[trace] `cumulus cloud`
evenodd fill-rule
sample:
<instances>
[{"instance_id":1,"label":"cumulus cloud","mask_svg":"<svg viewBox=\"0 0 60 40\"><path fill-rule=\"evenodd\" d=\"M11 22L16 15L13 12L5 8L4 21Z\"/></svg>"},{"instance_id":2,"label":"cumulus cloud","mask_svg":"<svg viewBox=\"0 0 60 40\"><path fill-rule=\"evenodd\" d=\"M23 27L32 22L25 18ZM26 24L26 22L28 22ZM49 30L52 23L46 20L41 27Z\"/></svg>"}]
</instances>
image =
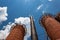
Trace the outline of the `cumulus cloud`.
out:
<instances>
[{"instance_id":1,"label":"cumulus cloud","mask_svg":"<svg viewBox=\"0 0 60 40\"><path fill-rule=\"evenodd\" d=\"M25 34L24 40L28 40L26 39L29 38L31 35L30 24L30 18L28 17L20 17L15 19L15 23L25 25L25 27L27 31L26 32L26 36Z\"/></svg>"},{"instance_id":2,"label":"cumulus cloud","mask_svg":"<svg viewBox=\"0 0 60 40\"><path fill-rule=\"evenodd\" d=\"M43 5L44 4L42 4L38 6L37 9L38 10L40 10Z\"/></svg>"},{"instance_id":3,"label":"cumulus cloud","mask_svg":"<svg viewBox=\"0 0 60 40\"><path fill-rule=\"evenodd\" d=\"M0 22L8 20L7 19L7 15L8 17L7 11L7 7L0 7Z\"/></svg>"},{"instance_id":4,"label":"cumulus cloud","mask_svg":"<svg viewBox=\"0 0 60 40\"><path fill-rule=\"evenodd\" d=\"M5 26L3 26L3 30L0 30L0 40L5 40L8 35L9 35L10 31L13 27L14 25L15 27L15 23L23 25L26 25L24 27L26 30L26 34L24 38L24 40L26 40L31 36L30 23L30 18L28 17L18 17L20 18L15 18L15 19L14 23L10 22Z\"/></svg>"},{"instance_id":5,"label":"cumulus cloud","mask_svg":"<svg viewBox=\"0 0 60 40\"><path fill-rule=\"evenodd\" d=\"M5 40L8 35L9 35L10 31L13 26L14 25L16 24L12 23L10 24L5 25L7 26L3 26L3 29L5 30L0 30L0 40Z\"/></svg>"}]
</instances>

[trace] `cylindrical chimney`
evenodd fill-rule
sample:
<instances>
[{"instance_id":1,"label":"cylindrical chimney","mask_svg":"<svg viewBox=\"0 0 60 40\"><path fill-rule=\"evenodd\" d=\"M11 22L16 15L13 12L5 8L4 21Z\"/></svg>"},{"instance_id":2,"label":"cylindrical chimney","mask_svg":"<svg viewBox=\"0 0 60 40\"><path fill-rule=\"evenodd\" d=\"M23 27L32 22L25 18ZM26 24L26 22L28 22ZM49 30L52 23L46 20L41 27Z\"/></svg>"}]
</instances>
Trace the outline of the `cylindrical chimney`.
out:
<instances>
[{"instance_id":1,"label":"cylindrical chimney","mask_svg":"<svg viewBox=\"0 0 60 40\"><path fill-rule=\"evenodd\" d=\"M34 21L32 16L31 15L30 19L31 31L31 39L34 40L38 40L38 38L35 26Z\"/></svg>"},{"instance_id":2,"label":"cylindrical chimney","mask_svg":"<svg viewBox=\"0 0 60 40\"><path fill-rule=\"evenodd\" d=\"M52 17L48 15L47 16L43 16L41 20L41 22L44 27L45 28L48 35L51 39L52 40L60 40L60 23L57 21Z\"/></svg>"},{"instance_id":3,"label":"cylindrical chimney","mask_svg":"<svg viewBox=\"0 0 60 40\"><path fill-rule=\"evenodd\" d=\"M24 25L19 25L17 23L15 27L14 25L14 27L11 31L7 38L5 39L8 40L24 40L25 30L23 26Z\"/></svg>"}]
</instances>

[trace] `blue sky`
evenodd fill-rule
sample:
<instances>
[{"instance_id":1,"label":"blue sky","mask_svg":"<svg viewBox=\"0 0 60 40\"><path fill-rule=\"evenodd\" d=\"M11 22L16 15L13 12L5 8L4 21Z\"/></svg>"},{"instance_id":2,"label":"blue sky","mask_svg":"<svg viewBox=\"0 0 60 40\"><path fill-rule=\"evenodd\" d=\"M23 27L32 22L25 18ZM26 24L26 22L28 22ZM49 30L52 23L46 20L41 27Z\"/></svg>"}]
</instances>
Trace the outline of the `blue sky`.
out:
<instances>
[{"instance_id":1,"label":"blue sky","mask_svg":"<svg viewBox=\"0 0 60 40\"><path fill-rule=\"evenodd\" d=\"M6 5L8 9L7 10L8 16L8 20L1 23L3 24L0 24L0 29L2 29L4 25L8 24L8 22L14 22L14 19L20 17L20 16L24 17L28 17L32 15L34 18L35 23L38 35L39 40L47 40L46 37L47 39L46 34L46 33L44 29L40 24L39 26L39 17L40 19L44 12L45 12L49 13L53 15L56 15L56 13L60 12L60 0L0 0L0 7L5 7Z\"/></svg>"}]
</instances>

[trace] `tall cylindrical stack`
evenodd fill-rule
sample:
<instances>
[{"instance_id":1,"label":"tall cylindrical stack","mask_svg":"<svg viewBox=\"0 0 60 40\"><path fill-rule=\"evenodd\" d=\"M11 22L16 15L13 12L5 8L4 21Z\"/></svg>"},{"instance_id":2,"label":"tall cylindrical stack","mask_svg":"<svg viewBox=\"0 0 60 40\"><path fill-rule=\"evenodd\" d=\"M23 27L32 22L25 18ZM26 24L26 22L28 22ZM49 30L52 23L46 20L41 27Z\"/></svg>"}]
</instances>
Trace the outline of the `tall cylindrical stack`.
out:
<instances>
[{"instance_id":1,"label":"tall cylindrical stack","mask_svg":"<svg viewBox=\"0 0 60 40\"><path fill-rule=\"evenodd\" d=\"M23 26L24 25L20 25L16 24L16 26L12 29L10 33L6 39L7 40L24 40L25 30Z\"/></svg>"},{"instance_id":2,"label":"tall cylindrical stack","mask_svg":"<svg viewBox=\"0 0 60 40\"><path fill-rule=\"evenodd\" d=\"M31 31L31 40L38 40L38 38L36 30L34 21L32 16L31 15L30 19Z\"/></svg>"},{"instance_id":3,"label":"tall cylindrical stack","mask_svg":"<svg viewBox=\"0 0 60 40\"><path fill-rule=\"evenodd\" d=\"M46 16L44 16L41 21L42 25L43 25L47 32L47 33L51 39L52 40L60 40L60 23L57 21L52 17L48 15Z\"/></svg>"}]
</instances>

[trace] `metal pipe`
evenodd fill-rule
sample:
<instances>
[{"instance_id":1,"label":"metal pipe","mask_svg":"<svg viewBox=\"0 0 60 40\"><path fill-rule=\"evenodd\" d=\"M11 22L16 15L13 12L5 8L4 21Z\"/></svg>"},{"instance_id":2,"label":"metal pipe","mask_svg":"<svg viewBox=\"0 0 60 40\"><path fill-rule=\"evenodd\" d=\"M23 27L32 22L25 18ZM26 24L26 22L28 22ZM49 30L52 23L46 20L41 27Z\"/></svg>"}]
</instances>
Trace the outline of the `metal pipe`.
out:
<instances>
[{"instance_id":1,"label":"metal pipe","mask_svg":"<svg viewBox=\"0 0 60 40\"><path fill-rule=\"evenodd\" d=\"M38 40L38 38L35 26L34 21L32 16L30 16L30 20L31 30L31 39L34 40Z\"/></svg>"}]
</instances>

